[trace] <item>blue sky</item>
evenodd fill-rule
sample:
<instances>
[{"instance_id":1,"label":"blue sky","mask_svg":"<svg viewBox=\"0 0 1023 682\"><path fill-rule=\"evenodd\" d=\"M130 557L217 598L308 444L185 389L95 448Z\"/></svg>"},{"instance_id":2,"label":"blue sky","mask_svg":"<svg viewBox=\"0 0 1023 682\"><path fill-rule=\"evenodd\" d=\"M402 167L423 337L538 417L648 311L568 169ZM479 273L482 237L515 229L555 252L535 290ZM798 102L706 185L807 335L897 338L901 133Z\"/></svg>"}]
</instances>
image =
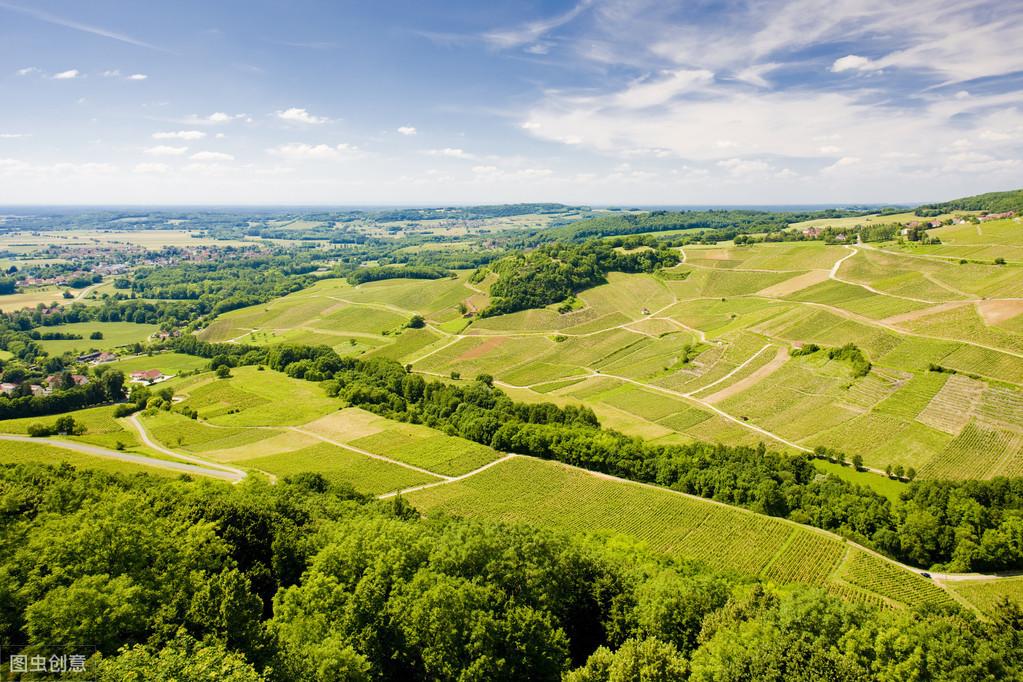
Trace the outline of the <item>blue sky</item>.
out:
<instances>
[{"instance_id":1,"label":"blue sky","mask_svg":"<svg viewBox=\"0 0 1023 682\"><path fill-rule=\"evenodd\" d=\"M743 2L658 2L645 0L373 2L279 0L151 2L0 0L0 204L71 203L172 204L423 204L546 201L599 204L763 204L920 201L1023 186L1023 3L934 0Z\"/></svg>"}]
</instances>

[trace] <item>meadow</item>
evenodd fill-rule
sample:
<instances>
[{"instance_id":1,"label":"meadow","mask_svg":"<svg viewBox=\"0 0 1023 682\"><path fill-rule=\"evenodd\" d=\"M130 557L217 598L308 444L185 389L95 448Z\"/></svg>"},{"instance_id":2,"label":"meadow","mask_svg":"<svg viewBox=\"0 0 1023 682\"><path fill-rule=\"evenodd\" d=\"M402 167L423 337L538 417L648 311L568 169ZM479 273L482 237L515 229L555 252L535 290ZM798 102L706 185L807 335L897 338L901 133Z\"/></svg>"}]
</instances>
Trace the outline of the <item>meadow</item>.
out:
<instances>
[{"instance_id":1,"label":"meadow","mask_svg":"<svg viewBox=\"0 0 1023 682\"><path fill-rule=\"evenodd\" d=\"M129 322L83 322L77 323L43 327L43 333L58 333L78 335L82 339L56 340L40 340L40 344L50 355L60 355L66 352L81 353L96 350L109 350L138 343L145 344L158 329L158 325L140 324ZM91 339L90 335L97 332L102 334L102 339Z\"/></svg>"}]
</instances>

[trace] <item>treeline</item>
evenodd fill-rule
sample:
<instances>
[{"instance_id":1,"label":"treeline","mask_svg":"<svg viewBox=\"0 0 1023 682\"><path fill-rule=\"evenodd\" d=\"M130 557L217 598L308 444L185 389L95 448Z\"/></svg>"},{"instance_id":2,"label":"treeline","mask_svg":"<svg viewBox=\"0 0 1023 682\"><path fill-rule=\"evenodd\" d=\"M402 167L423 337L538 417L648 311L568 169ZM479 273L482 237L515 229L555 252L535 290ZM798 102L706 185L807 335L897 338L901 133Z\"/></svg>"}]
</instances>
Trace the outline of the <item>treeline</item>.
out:
<instances>
[{"instance_id":1,"label":"treeline","mask_svg":"<svg viewBox=\"0 0 1023 682\"><path fill-rule=\"evenodd\" d=\"M354 286L369 282L382 280L403 278L408 279L425 279L429 280L440 279L451 276L451 272L440 267L408 265L410 266L394 266L362 267L348 274L346 278L348 282Z\"/></svg>"},{"instance_id":2,"label":"treeline","mask_svg":"<svg viewBox=\"0 0 1023 682\"><path fill-rule=\"evenodd\" d=\"M34 395L28 394L11 396L0 396L0 420L61 414L101 404L118 401L124 398L124 375L120 371L108 370L89 383L81 386L75 386L62 390L56 390L49 394Z\"/></svg>"},{"instance_id":3,"label":"treeline","mask_svg":"<svg viewBox=\"0 0 1023 682\"><path fill-rule=\"evenodd\" d=\"M832 209L803 212L779 212L752 210L719 209L676 211L659 210L646 213L615 214L580 221L544 232L551 239L565 239L578 240L596 237L603 237L678 230L694 230L727 231L731 235L723 238L730 239L737 234L779 231L793 223L817 219L829 219L865 215L868 211Z\"/></svg>"},{"instance_id":4,"label":"treeline","mask_svg":"<svg viewBox=\"0 0 1023 682\"><path fill-rule=\"evenodd\" d=\"M950 201L923 205L916 209L916 215L931 217L954 211L982 211L994 213L1023 210L1023 189L988 193L955 199Z\"/></svg>"},{"instance_id":5,"label":"treeline","mask_svg":"<svg viewBox=\"0 0 1023 682\"><path fill-rule=\"evenodd\" d=\"M517 252L492 264L489 269L499 275L499 279L491 286L492 303L479 314L485 317L541 307L564 300L578 292L606 282L608 272L652 272L660 268L675 266L679 261L679 255L651 238L634 237L630 240L592 240L579 244L561 242L545 245L529 252ZM487 272L480 270L473 275L473 281L480 281Z\"/></svg>"},{"instance_id":6,"label":"treeline","mask_svg":"<svg viewBox=\"0 0 1023 682\"><path fill-rule=\"evenodd\" d=\"M677 565L659 556L526 527L444 518L424 519L400 498L388 503L373 501L316 474L298 474L272 486L251 480L236 486L32 465L0 466L0 534L9 550L0 555L0 591L4 596L0 631L5 655L48 658L55 652L84 655L84 676L104 682L150 679L202 682L428 680L772 680L1017 679L1023 615L1011 602L997 606L989 623L961 609L888 611L847 603L820 591L794 585L782 588L710 572L696 564Z\"/></svg>"},{"instance_id":7,"label":"treeline","mask_svg":"<svg viewBox=\"0 0 1023 682\"><path fill-rule=\"evenodd\" d=\"M888 499L868 488L831 476L820 479L809 454L785 455L757 447L734 447L701 443L660 447L601 427L592 411L584 407L515 403L484 375L464 386L426 380L391 360L339 357L331 348L281 345L268 348L206 343L191 337L175 340L178 351L213 359L213 364L264 364L297 378L325 382L326 391L347 403L395 420L423 424L500 450L546 458L634 480L651 483L830 530L908 562L925 567L942 567L951 571L1023 569L1023 478L964 483L912 482L907 490L913 504L892 505ZM947 486L941 496L931 494L934 485Z\"/></svg>"}]
</instances>

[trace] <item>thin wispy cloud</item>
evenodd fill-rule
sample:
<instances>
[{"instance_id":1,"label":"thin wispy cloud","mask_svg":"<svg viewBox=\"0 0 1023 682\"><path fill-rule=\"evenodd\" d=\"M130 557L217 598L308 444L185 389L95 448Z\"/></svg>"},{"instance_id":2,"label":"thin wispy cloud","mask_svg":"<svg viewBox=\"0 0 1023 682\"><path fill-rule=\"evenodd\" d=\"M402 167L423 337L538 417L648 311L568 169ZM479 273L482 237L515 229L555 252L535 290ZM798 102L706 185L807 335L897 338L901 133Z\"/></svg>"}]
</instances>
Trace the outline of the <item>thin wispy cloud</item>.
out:
<instances>
[{"instance_id":1,"label":"thin wispy cloud","mask_svg":"<svg viewBox=\"0 0 1023 682\"><path fill-rule=\"evenodd\" d=\"M0 0L0 9L16 12L44 22L99 36L125 43L153 50L166 51L165 49L127 35L114 31L80 22L33 8L13 4Z\"/></svg>"},{"instance_id":2,"label":"thin wispy cloud","mask_svg":"<svg viewBox=\"0 0 1023 682\"><path fill-rule=\"evenodd\" d=\"M593 0L582 0L569 10L554 17L536 20L508 28L493 30L483 34L483 39L495 46L501 48L517 47L535 42L553 30L566 24L577 18L593 4ZM532 49L535 53L546 53L544 46L540 46L540 52L536 52L538 46L534 45Z\"/></svg>"}]
</instances>

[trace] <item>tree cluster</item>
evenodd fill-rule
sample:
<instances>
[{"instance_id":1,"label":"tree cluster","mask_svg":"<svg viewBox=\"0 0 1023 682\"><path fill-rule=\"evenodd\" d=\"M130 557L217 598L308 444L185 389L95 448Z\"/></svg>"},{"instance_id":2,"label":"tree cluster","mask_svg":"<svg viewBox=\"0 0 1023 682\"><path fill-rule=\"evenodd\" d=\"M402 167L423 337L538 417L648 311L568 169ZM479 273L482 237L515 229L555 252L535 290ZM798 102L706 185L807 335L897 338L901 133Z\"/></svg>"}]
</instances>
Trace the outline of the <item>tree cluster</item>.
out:
<instances>
[{"instance_id":1,"label":"tree cluster","mask_svg":"<svg viewBox=\"0 0 1023 682\"><path fill-rule=\"evenodd\" d=\"M782 588L671 561L640 549L523 527L448 518L424 519L404 501L373 502L316 474L299 474L272 486L253 481L237 486L78 471L68 466L0 465L0 534L9 550L0 557L0 635L7 651L40 656L87 645L86 672L102 682L142 679L176 679L194 682L269 682L357 680L744 680L943 680L1014 679L1021 673L1017 652L1023 642L1023 612L1009 601L997 606L989 623L957 608L895 612L846 603L817 590L794 585Z\"/></svg>"}]
</instances>

